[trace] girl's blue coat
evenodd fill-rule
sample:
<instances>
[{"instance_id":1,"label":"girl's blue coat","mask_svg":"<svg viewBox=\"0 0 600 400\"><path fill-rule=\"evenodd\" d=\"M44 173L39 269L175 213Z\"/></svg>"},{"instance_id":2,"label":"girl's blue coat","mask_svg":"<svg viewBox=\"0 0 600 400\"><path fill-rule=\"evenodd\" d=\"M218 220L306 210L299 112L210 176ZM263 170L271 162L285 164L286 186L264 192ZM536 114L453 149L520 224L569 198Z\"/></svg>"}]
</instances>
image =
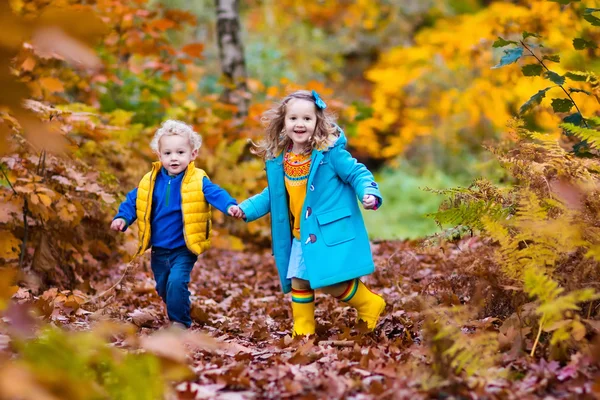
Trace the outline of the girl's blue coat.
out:
<instances>
[{"instance_id":1,"label":"girl's blue coat","mask_svg":"<svg viewBox=\"0 0 600 400\"><path fill-rule=\"evenodd\" d=\"M379 197L379 207L383 200L373 176L363 164L357 162L345 148L347 141L340 129L340 136L332 147L323 151L313 150L310 170L300 226L302 249L311 287L316 288L327 286L369 274L375 271L367 233L357 199L361 200L366 193ZM291 248L292 237L290 221L289 203L284 181L283 152L278 157L266 161L266 170L268 185L262 192L248 199L240 204L248 222L255 220L271 212L271 220L273 252L284 294L291 291L291 280L286 278Z\"/></svg>"}]
</instances>

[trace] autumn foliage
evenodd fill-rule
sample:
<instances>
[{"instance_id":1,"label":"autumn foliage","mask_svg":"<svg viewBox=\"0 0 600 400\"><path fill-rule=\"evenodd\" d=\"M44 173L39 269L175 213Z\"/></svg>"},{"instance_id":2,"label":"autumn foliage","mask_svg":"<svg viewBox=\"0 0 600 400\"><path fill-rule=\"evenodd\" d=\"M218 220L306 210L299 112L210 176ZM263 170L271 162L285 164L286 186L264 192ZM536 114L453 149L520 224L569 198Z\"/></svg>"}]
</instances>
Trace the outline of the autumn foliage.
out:
<instances>
[{"instance_id":1,"label":"autumn foliage","mask_svg":"<svg viewBox=\"0 0 600 400\"><path fill-rule=\"evenodd\" d=\"M205 61L207 43L189 39L198 22L195 14L140 0L59 1L0 1L0 25L6 28L0 46L0 259L0 397L34 399L141 398L311 398L365 396L372 398L424 398L451 396L466 398L574 397L598 395L598 263L600 259L598 132L598 10L592 1L442 2L405 8L388 1L247 2L245 12L249 35L264 34L266 44L281 46L267 34L278 26L290 26L281 39L314 44L314 58L290 51L248 79L250 106L247 118L238 117L235 106L221 101L213 70ZM290 90L301 87L317 89L339 115L356 155L375 165L394 166L407 159L459 172L471 166L462 160L485 151L502 167L502 186L482 176L467 187L431 191L445 199L434 217L442 233L416 242L372 242L377 271L365 279L389 304L375 333L367 333L343 304L324 294L317 294L317 335L308 339L290 339L291 313L287 298L280 292L270 251L268 221L246 226L215 212L213 248L198 261L191 280L194 327L190 332L163 329L168 322L144 257L130 262L136 243L136 231L118 237L107 230L120 199L148 169L154 157L148 145L157 125L167 117L186 121L204 136L197 164L240 201L265 187L263 164L248 152L248 140L261 136L260 114ZM293 73L309 71L295 82Z\"/></svg>"}]
</instances>

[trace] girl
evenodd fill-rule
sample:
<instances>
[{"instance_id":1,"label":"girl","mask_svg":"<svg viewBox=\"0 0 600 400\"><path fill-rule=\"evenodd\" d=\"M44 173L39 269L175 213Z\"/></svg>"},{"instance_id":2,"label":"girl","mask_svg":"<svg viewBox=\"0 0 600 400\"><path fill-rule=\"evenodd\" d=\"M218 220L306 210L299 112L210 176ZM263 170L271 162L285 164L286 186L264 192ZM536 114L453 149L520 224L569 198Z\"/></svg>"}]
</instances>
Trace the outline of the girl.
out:
<instances>
[{"instance_id":1,"label":"girl","mask_svg":"<svg viewBox=\"0 0 600 400\"><path fill-rule=\"evenodd\" d=\"M377 209L382 204L382 198L372 174L345 150L346 138L342 130L335 124L332 115L325 111L326 105L316 92L298 91L286 96L280 104L263 115L266 131L265 139L255 145L253 152L265 158L268 186L263 192L248 199L239 206L248 223L271 212L271 220L273 251L283 291L292 293L293 336L315 334L314 303L314 289L318 288L356 308L359 320L365 321L369 329L373 330L386 304L382 297L371 292L358 278L373 272L374 268L368 237L356 200L357 196L365 209Z\"/></svg>"}]
</instances>

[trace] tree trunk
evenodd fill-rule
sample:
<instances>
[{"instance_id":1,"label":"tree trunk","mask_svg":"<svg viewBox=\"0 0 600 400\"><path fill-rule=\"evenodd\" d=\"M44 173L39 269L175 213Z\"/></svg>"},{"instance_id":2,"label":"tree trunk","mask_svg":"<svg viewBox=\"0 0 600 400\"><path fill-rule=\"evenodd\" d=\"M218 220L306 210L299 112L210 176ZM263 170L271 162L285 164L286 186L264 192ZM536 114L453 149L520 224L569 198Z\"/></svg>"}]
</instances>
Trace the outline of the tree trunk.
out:
<instances>
[{"instance_id":1,"label":"tree trunk","mask_svg":"<svg viewBox=\"0 0 600 400\"><path fill-rule=\"evenodd\" d=\"M238 116L246 116L248 112L249 98L246 81L247 76L245 62L243 47L240 34L239 9L237 0L215 0L217 11L217 30L219 50L221 63L225 84L225 90L223 94L223 101L238 106Z\"/></svg>"}]
</instances>

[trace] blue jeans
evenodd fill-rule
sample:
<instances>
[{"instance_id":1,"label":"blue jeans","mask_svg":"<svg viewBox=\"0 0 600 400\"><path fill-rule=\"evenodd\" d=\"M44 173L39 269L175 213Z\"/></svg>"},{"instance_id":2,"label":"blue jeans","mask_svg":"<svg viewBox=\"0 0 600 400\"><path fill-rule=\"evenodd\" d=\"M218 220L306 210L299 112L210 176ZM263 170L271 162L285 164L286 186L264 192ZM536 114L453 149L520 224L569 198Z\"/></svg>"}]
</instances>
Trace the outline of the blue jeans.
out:
<instances>
[{"instance_id":1,"label":"blue jeans","mask_svg":"<svg viewBox=\"0 0 600 400\"><path fill-rule=\"evenodd\" d=\"M183 324L189 328L192 321L190 315L190 293L188 289L188 285L190 281L190 274L198 257L184 246L174 249L170 249L153 247L151 251L151 266L156 284L156 290L166 305L169 319L173 322L178 322Z\"/></svg>"}]
</instances>

